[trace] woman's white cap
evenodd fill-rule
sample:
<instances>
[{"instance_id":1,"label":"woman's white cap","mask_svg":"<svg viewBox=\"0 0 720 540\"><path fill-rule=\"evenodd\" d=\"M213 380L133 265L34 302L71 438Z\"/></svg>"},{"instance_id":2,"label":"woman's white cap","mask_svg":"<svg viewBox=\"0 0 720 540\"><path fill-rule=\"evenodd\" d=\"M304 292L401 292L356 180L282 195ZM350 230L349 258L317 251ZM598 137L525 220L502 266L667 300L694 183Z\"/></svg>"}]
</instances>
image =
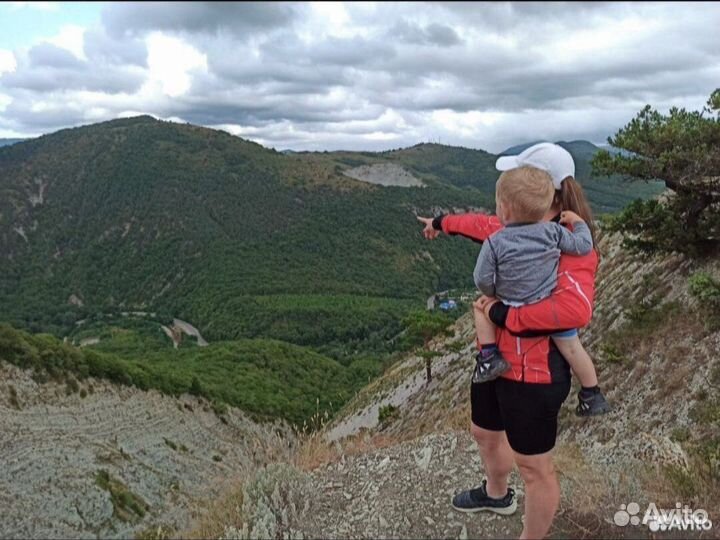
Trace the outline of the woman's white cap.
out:
<instances>
[{"instance_id":1,"label":"woman's white cap","mask_svg":"<svg viewBox=\"0 0 720 540\"><path fill-rule=\"evenodd\" d=\"M562 182L566 177L575 175L575 165L572 157L570 153L559 145L547 142L543 142L531 146L516 156L503 156L498 159L496 163L497 170L501 171L505 171L525 166L529 166L537 168L547 172L551 177L556 190L560 190Z\"/></svg>"}]
</instances>

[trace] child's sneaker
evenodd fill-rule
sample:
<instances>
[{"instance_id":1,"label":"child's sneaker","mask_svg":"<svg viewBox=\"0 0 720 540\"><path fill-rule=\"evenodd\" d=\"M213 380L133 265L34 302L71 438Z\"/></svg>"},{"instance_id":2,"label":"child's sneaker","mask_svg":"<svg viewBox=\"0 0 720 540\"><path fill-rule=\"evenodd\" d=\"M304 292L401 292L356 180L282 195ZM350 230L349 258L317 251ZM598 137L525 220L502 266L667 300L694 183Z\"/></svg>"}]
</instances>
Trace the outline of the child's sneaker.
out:
<instances>
[{"instance_id":1,"label":"child's sneaker","mask_svg":"<svg viewBox=\"0 0 720 540\"><path fill-rule=\"evenodd\" d=\"M476 356L476 364L472 379L472 383L483 383L495 379L510 369L510 365L507 361L501 354L498 349L494 349L489 355L483 356L482 352L478 352Z\"/></svg>"},{"instance_id":2,"label":"child's sneaker","mask_svg":"<svg viewBox=\"0 0 720 540\"><path fill-rule=\"evenodd\" d=\"M576 416L586 417L600 415L604 414L610 411L611 407L598 387L596 390L588 392L581 390L578 393L578 404L576 408Z\"/></svg>"}]
</instances>

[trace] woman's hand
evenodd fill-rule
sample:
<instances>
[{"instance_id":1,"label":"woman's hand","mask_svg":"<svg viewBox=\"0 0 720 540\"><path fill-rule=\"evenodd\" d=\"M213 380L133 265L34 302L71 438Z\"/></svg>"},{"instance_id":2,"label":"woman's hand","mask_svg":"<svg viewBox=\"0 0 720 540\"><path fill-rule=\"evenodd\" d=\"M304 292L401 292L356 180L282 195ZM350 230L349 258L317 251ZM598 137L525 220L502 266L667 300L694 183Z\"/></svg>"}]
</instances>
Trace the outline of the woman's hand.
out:
<instances>
[{"instance_id":1,"label":"woman's hand","mask_svg":"<svg viewBox=\"0 0 720 540\"><path fill-rule=\"evenodd\" d=\"M492 306L493 305L498 302L498 298L483 295L476 300L473 304L474 308L479 310L485 313L485 314L489 319L489 313Z\"/></svg>"},{"instance_id":2,"label":"woman's hand","mask_svg":"<svg viewBox=\"0 0 720 540\"><path fill-rule=\"evenodd\" d=\"M428 240L432 240L438 237L441 231L434 229L432 223L434 218L427 218L416 216L418 221L422 222L425 226L422 232L423 236Z\"/></svg>"}]
</instances>

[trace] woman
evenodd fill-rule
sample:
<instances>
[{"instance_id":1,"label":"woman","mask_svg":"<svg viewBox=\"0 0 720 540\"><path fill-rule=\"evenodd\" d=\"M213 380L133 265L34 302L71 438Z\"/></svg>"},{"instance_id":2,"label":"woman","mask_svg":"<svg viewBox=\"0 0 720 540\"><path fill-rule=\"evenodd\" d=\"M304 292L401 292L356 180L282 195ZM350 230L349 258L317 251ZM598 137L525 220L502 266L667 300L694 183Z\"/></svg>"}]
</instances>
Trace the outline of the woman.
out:
<instances>
[{"instance_id":1,"label":"woman","mask_svg":"<svg viewBox=\"0 0 720 540\"><path fill-rule=\"evenodd\" d=\"M525 515L522 539L544 537L549 530L560 500L560 491L552 460L552 450L555 446L559 410L570 391L570 368L548 336L553 333L586 326L591 319L594 294L594 283L598 262L597 251L584 256L561 256L557 286L550 297L537 303L515 308L481 298L479 303L498 328L498 347L511 366L511 370L498 379L485 383L471 385L472 433L479 446L487 476L480 487L462 492L454 497L453 505L457 510L468 512L487 510L507 515L516 511L514 490L508 488L507 480L513 464L517 464L525 485ZM592 227L592 214L581 187L574 179L575 169L571 155L559 145L540 142L516 156L500 157L496 166L501 171L523 166L535 167L550 173L556 188L556 195L546 220L557 220L561 211L573 211ZM462 214L418 219L425 224L424 237L434 239L442 232L452 235L458 234L481 242L503 226L496 217L482 214Z\"/></svg>"}]
</instances>

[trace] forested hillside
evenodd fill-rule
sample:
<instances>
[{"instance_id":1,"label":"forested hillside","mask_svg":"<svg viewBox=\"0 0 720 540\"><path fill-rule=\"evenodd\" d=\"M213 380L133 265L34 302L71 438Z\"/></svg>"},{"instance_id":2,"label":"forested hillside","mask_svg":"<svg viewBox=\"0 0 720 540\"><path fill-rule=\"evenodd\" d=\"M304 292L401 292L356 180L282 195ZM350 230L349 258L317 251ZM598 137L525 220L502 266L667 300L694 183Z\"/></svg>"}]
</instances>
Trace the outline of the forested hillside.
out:
<instances>
[{"instance_id":1,"label":"forested hillside","mask_svg":"<svg viewBox=\"0 0 720 540\"><path fill-rule=\"evenodd\" d=\"M192 320L210 339L267 336L303 343L320 343L351 338L370 329L386 328L408 305L437 289L469 282L467 272L477 249L460 241L444 249L425 243L419 234L415 212L430 213L433 204L456 207L492 205L492 201L479 192L441 184L421 189L379 188L341 176L341 161L287 156L221 132L142 117L68 130L0 150L0 271L1 319L35 331L50 331L61 335L71 330L76 321L97 313L123 309L150 309Z\"/></svg>"},{"instance_id":2,"label":"forested hillside","mask_svg":"<svg viewBox=\"0 0 720 540\"><path fill-rule=\"evenodd\" d=\"M323 366L331 387L322 392L322 406L338 405L380 371L388 354L398 349L403 317L414 309L424 309L426 296L449 288L472 288L471 272L479 246L459 239L425 242L415 216L493 207L496 156L479 150L427 144L385 152L280 153L220 131L138 117L67 130L0 148L0 321L33 332L47 332L105 353L119 362L117 379L134 384L138 368L141 381L172 393L187 391L195 378L207 396L257 413L298 422L312 414L316 396L303 390L314 380L316 366ZM211 344L210 348L175 351L163 328L176 317L193 323ZM347 173L360 165L370 169L379 164L402 173L422 187L384 187L351 178ZM618 209L637 192L619 191L611 202L599 197L588 179L585 185L599 209ZM273 396L305 396L295 410ZM277 386L259 384L266 372ZM237 394L230 387L249 387L255 391ZM599 181L617 186L615 177ZM245 375L235 378L241 362Z\"/></svg>"}]
</instances>

